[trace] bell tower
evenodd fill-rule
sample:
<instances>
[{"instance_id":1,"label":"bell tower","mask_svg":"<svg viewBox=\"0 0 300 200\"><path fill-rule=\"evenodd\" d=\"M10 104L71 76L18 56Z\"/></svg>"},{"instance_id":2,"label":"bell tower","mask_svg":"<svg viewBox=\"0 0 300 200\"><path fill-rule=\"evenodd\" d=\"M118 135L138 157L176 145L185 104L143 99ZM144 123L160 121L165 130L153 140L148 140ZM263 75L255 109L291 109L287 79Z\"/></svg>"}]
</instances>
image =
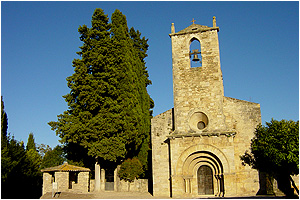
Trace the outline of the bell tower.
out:
<instances>
[{"instance_id":1,"label":"bell tower","mask_svg":"<svg viewBox=\"0 0 300 200\"><path fill-rule=\"evenodd\" d=\"M222 72L221 73L218 34L220 28L216 26L216 18L213 16L213 27L211 27L195 24L194 18L190 26L176 33L174 23L172 23L170 36L172 44L173 79L174 107L175 134L189 134L207 132L213 132L226 131L225 117L223 113L223 100L224 94ZM199 47L198 49L193 49L192 43L197 42ZM198 63L195 68L194 63Z\"/></svg>"}]
</instances>

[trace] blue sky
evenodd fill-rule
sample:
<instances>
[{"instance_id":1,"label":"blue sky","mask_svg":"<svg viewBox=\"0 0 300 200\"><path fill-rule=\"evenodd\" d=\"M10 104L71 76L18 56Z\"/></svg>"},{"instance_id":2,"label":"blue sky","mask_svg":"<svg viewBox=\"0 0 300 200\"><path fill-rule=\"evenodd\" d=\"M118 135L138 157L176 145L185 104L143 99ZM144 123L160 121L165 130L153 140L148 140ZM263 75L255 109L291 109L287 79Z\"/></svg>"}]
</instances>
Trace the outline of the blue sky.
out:
<instances>
[{"instance_id":1,"label":"blue sky","mask_svg":"<svg viewBox=\"0 0 300 200\"><path fill-rule=\"evenodd\" d=\"M127 18L128 26L139 30L149 41L148 57L146 61L152 85L148 87L149 93L155 102L154 115L159 114L173 107L171 41L168 35L171 30L171 23L175 23L176 33L192 24L191 19L195 19L197 24L212 26L212 18L216 15L217 24L220 28L219 36L221 67L223 74L225 96L261 103L262 123L270 121L272 117L277 120L286 119L299 120L299 2L204 2L200 1L184 2L160 2L156 1L142 2L135 1L131 2L27 2L1 1L1 94L4 98L5 107L9 121L9 131L18 140L23 140L26 144L29 132L33 132L37 144L47 144L53 147L59 144L58 138L47 123L57 120L57 116L67 109L67 105L62 96L70 92L65 78L73 74L72 60L77 57L76 53L82 44L79 39L78 27L85 24L90 27L91 17L95 8L102 8L110 18L115 9L119 9Z\"/></svg>"}]
</instances>

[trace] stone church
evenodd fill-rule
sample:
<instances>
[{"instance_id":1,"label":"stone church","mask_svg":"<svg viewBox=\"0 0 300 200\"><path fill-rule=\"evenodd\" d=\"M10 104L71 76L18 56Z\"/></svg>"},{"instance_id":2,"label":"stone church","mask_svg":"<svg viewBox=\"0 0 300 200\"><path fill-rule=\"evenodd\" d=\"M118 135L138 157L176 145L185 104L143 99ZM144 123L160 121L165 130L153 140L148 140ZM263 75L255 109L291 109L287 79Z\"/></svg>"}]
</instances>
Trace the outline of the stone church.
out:
<instances>
[{"instance_id":1,"label":"stone church","mask_svg":"<svg viewBox=\"0 0 300 200\"><path fill-rule=\"evenodd\" d=\"M240 158L249 148L256 127L261 121L261 113L259 104L224 96L224 91L221 67L218 36L219 28L214 17L212 27L195 24L193 20L190 26L176 33L174 23L172 23L170 36L172 44L173 86L174 108L169 110L154 117L151 122L153 181L153 195L163 197L198 197L202 195L221 196L234 196L255 195L259 189L259 177L257 171L242 165Z\"/></svg>"}]
</instances>

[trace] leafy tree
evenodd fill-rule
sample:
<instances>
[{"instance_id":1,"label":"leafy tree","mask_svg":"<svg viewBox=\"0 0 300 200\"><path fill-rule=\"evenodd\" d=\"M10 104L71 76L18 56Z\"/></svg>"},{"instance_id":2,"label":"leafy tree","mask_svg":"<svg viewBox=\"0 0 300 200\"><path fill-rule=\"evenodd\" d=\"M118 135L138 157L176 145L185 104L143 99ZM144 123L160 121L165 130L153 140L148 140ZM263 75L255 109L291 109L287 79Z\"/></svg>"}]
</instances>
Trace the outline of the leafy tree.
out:
<instances>
[{"instance_id":1,"label":"leafy tree","mask_svg":"<svg viewBox=\"0 0 300 200\"><path fill-rule=\"evenodd\" d=\"M135 179L136 178L138 179L143 173L143 167L138 158L134 157L136 158L129 159L131 158L126 159L122 164L118 173L119 177L124 180L126 181L133 182Z\"/></svg>"},{"instance_id":2,"label":"leafy tree","mask_svg":"<svg viewBox=\"0 0 300 200\"><path fill-rule=\"evenodd\" d=\"M50 151L53 149L48 145L42 144L38 144L40 145L37 145L37 150L41 156L43 158L46 152Z\"/></svg>"},{"instance_id":3,"label":"leafy tree","mask_svg":"<svg viewBox=\"0 0 300 200\"><path fill-rule=\"evenodd\" d=\"M57 166L63 164L64 161L66 161L65 157L64 159L64 155L63 148L61 146L57 145L53 150L51 148L46 152L45 153L44 157L43 157L41 165L41 169Z\"/></svg>"},{"instance_id":4,"label":"leafy tree","mask_svg":"<svg viewBox=\"0 0 300 200\"><path fill-rule=\"evenodd\" d=\"M291 189L291 181L293 185L295 185L290 175L297 175L299 172L299 121L295 122L291 120L290 121L284 120L279 121L272 119L270 123L266 121L266 126L259 125L255 131L255 136L252 140L251 145L251 152L247 152L241 157L243 164L247 164L260 171L268 174L268 177L273 177L277 179L279 188L281 190L287 195L289 196L293 195L293 191ZM272 192L272 188L268 188Z\"/></svg>"},{"instance_id":5,"label":"leafy tree","mask_svg":"<svg viewBox=\"0 0 300 200\"><path fill-rule=\"evenodd\" d=\"M67 151L67 157L77 158L78 163L84 161L85 167L92 158L96 158L102 162L120 164L122 160L129 158L138 157L146 170L149 147L151 107L153 108L153 101L147 92L146 88L151 82L147 71L145 65L146 52L148 48L147 40L144 38L140 38L141 34L132 28L129 33L126 18L118 9L113 12L110 24L107 16L102 9L96 9L92 17L92 27L89 28L85 25L79 27L80 39L84 45L80 47L81 51L76 53L82 58L73 60L74 74L67 78L68 86L71 90L69 94L63 96L68 103L69 110L58 116L58 122L48 122L51 127L61 139Z\"/></svg>"}]
</instances>

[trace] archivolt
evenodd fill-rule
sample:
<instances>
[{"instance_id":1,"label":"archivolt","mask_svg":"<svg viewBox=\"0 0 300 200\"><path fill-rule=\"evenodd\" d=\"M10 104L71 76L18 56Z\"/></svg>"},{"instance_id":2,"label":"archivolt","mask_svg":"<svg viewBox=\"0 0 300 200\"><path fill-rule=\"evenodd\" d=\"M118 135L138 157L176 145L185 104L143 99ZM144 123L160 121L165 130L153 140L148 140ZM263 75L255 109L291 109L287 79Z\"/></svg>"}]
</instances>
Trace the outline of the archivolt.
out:
<instances>
[{"instance_id":1,"label":"archivolt","mask_svg":"<svg viewBox=\"0 0 300 200\"><path fill-rule=\"evenodd\" d=\"M180 156L177 163L176 170L174 171L176 171L178 175L184 175L193 174L193 170L194 170L196 165L199 166L199 163L210 163L210 165L214 167L212 168L216 174L230 173L230 169L228 161L222 151L215 147L211 145L201 144L197 145L195 145L190 147L183 152Z\"/></svg>"},{"instance_id":2,"label":"archivolt","mask_svg":"<svg viewBox=\"0 0 300 200\"><path fill-rule=\"evenodd\" d=\"M207 166L212 170L214 178L214 187L215 195L220 196L224 196L225 192L224 187L224 173L229 173L229 167L228 162L224 154L220 150L215 147L211 145L197 145L189 148L180 155L177 165L178 175L181 175L185 184L184 187L184 191L187 193L192 193L193 185L199 184L199 182L195 182L198 180L196 176L198 171L201 166Z\"/></svg>"},{"instance_id":3,"label":"archivolt","mask_svg":"<svg viewBox=\"0 0 300 200\"><path fill-rule=\"evenodd\" d=\"M195 174L195 171L202 165L209 165L213 170L215 175L218 175L223 174L223 166L220 160L220 159L210 152L204 151L197 151L199 152L195 152L189 155L184 162L182 167L183 171L183 173L182 175L186 176Z\"/></svg>"}]
</instances>

